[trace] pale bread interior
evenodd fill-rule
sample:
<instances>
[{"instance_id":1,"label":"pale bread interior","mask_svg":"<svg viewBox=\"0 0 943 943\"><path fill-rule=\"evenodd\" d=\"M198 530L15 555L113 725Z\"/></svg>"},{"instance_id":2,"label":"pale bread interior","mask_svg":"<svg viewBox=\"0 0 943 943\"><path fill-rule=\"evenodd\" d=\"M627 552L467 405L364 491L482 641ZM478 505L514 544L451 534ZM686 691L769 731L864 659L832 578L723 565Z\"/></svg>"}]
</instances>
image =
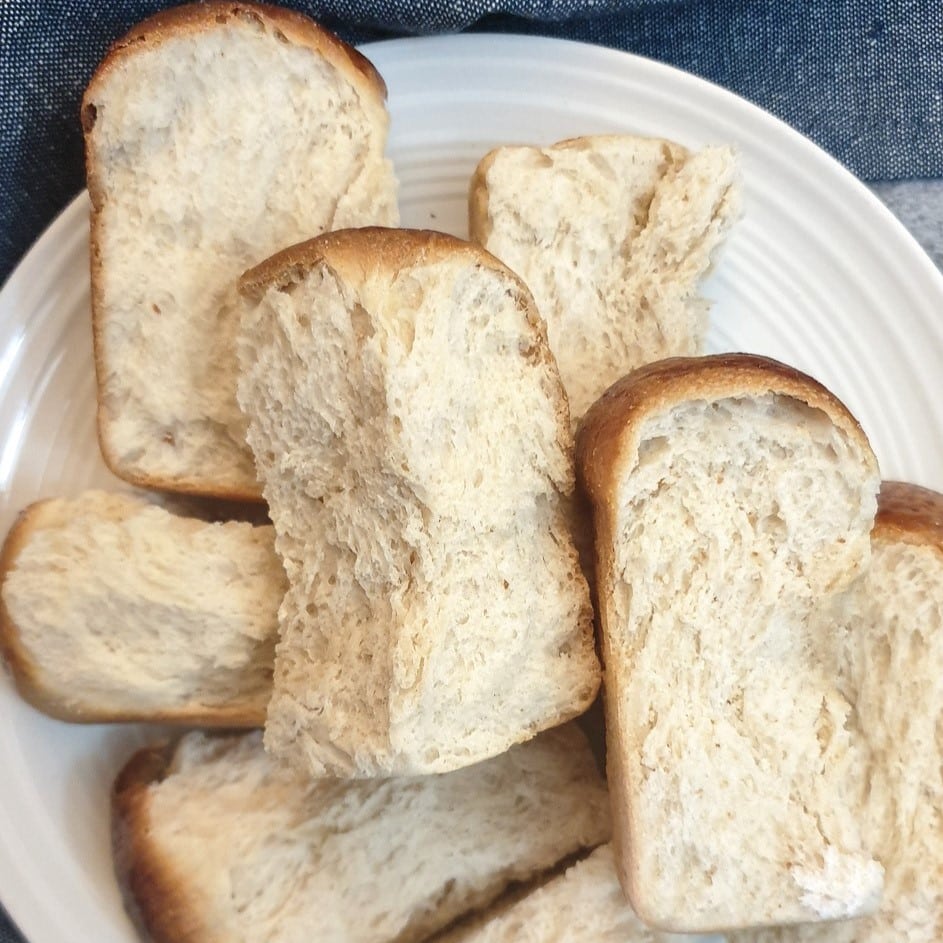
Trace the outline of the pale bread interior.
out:
<instances>
[{"instance_id":1,"label":"pale bread interior","mask_svg":"<svg viewBox=\"0 0 943 943\"><path fill-rule=\"evenodd\" d=\"M882 873L859 816L863 793L861 741L853 732L857 719L841 685L835 637L814 620L814 612L867 567L877 484L873 455L822 411L774 393L706 400L693 397L655 412L642 423L613 480L611 529L602 535L609 564L602 576L610 760L621 771L614 801L623 804L629 834L621 836L626 881L634 904L645 920L671 929L692 931L846 917L873 911L881 895Z\"/></svg>"},{"instance_id":2,"label":"pale bread interior","mask_svg":"<svg viewBox=\"0 0 943 943\"><path fill-rule=\"evenodd\" d=\"M840 684L854 707L853 731L867 746L861 753L862 775L870 788L852 811L861 823L866 840L885 869L884 895L877 915L843 924L780 928L734 936L731 943L883 943L893 940L905 943L936 943L943 927L943 892L938 877L943 861L943 827L939 816L943 803L943 739L939 722L943 712L943 690L939 670L943 657L943 552L939 546L914 540L880 527L875 533L871 564L866 574L836 605L831 630L840 645Z\"/></svg>"},{"instance_id":3,"label":"pale bread interior","mask_svg":"<svg viewBox=\"0 0 943 943\"><path fill-rule=\"evenodd\" d=\"M440 772L477 762L585 710L594 698L600 676L593 648L588 588L578 566L567 517L573 487L572 446L562 389L527 293L514 277L468 245L451 239L439 254L437 238L410 261L398 258L413 236L390 232L374 237L387 241L388 258L365 242L345 260L295 267L248 306L239 352L244 369L238 390L290 584L281 612L275 688L266 723L266 746L317 774L364 775Z\"/></svg>"},{"instance_id":4,"label":"pale bread interior","mask_svg":"<svg viewBox=\"0 0 943 943\"><path fill-rule=\"evenodd\" d=\"M396 225L395 181L390 163L383 157L388 120L380 87L364 78L342 54L330 59L309 45L286 37L266 16L227 15L219 23L199 30L177 29L133 48L95 79L86 96L88 167L96 217L93 227L93 273L102 446L114 471L140 483L226 495L259 493L251 452L245 444L245 423L235 401L236 370L234 336L239 324L234 282L246 268L285 246L330 229L374 223Z\"/></svg>"},{"instance_id":5,"label":"pale bread interior","mask_svg":"<svg viewBox=\"0 0 943 943\"><path fill-rule=\"evenodd\" d=\"M480 164L472 186L470 205L472 235L523 278L547 322L550 345L557 359L575 423L610 384L640 365L667 357L702 353L709 305L699 292L699 284L739 210L738 162L730 147L707 147L695 153L669 141L626 135L602 135L574 139L549 147L502 147L491 152Z\"/></svg>"},{"instance_id":6,"label":"pale bread interior","mask_svg":"<svg viewBox=\"0 0 943 943\"><path fill-rule=\"evenodd\" d=\"M472 920L465 921L450 931L434 938L434 943L683 943L692 937L652 930L640 921L627 902L616 873L612 846L606 843L542 886L506 904L501 901Z\"/></svg>"},{"instance_id":7,"label":"pale bread interior","mask_svg":"<svg viewBox=\"0 0 943 943\"><path fill-rule=\"evenodd\" d=\"M48 500L32 506L14 537L19 547L2 580L3 603L27 667L46 709L73 719L171 719L223 724L232 713L260 726L271 690L278 607L285 590L285 576L275 552L273 527L239 522L212 523L173 514L140 498L91 490L75 498Z\"/></svg>"},{"instance_id":8,"label":"pale bread interior","mask_svg":"<svg viewBox=\"0 0 943 943\"><path fill-rule=\"evenodd\" d=\"M513 882L530 879L569 854L598 845L610 835L606 790L584 739L575 728L564 726L482 764L441 776L361 781L314 780L277 763L263 751L259 734L214 739L194 732L180 742L167 775L147 787L143 815L128 823L150 859L162 863L160 884L151 887L154 908L185 900L196 939L288 943L315 938L328 943L418 943L466 912L489 904Z\"/></svg>"}]
</instances>

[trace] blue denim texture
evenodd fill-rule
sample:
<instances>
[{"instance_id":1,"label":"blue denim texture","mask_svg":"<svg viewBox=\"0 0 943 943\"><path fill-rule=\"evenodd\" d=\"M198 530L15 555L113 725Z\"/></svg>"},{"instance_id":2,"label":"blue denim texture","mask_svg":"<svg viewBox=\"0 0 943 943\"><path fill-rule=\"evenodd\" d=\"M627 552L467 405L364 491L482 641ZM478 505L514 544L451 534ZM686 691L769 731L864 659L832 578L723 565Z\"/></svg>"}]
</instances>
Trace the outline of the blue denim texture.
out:
<instances>
[{"instance_id":1,"label":"blue denim texture","mask_svg":"<svg viewBox=\"0 0 943 943\"><path fill-rule=\"evenodd\" d=\"M314 15L352 41L472 29L567 37L631 51L675 65L726 87L763 106L813 139L866 181L943 177L943 4L938 0L595 0L290 0L285 4ZM108 46L134 23L167 4L166 0L5 0L0 9L0 283L5 280L16 261L83 184L82 147L77 115L82 89Z\"/></svg>"},{"instance_id":2,"label":"blue denim texture","mask_svg":"<svg viewBox=\"0 0 943 943\"><path fill-rule=\"evenodd\" d=\"M943 2L936 0L581 0L290 0L284 4L311 14L352 42L415 34L471 31L500 31L570 38L635 52L679 67L733 90L792 124L867 181L943 178ZM170 3L159 0L5 0L0 5L0 284L52 219L83 186L83 162L77 106L84 86L109 44L139 20ZM23 943L21 938L0 910L0 943Z\"/></svg>"}]
</instances>

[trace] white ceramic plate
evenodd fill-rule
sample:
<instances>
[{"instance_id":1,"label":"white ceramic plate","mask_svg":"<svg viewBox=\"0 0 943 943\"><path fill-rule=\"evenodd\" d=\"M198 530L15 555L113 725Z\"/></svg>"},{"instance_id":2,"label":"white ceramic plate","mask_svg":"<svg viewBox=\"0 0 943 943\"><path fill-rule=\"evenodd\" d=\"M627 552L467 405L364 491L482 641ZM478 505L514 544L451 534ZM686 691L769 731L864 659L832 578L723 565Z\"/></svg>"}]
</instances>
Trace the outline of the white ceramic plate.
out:
<instances>
[{"instance_id":1,"label":"white ceramic plate","mask_svg":"<svg viewBox=\"0 0 943 943\"><path fill-rule=\"evenodd\" d=\"M943 278L909 235L868 191L822 152L773 118L722 90L662 65L600 48L540 39L478 35L387 42L365 49L387 80L392 121L390 151L400 176L403 224L464 234L466 182L479 158L497 143L547 143L570 136L614 130L662 136L693 146L731 141L742 150L746 209L707 288L714 303L711 350L745 350L775 356L820 378L848 403L872 439L886 477L900 477L943 490L943 399L938 395L943 351ZM136 940L113 881L108 838L108 792L115 773L130 751L149 737L145 728L68 726L45 718L19 701L6 677L0 677L0 898L31 943L129 943ZM72 494L90 486L119 487L100 461L95 438L87 263L87 203L84 195L72 203L30 252L0 295L0 530L5 531L20 508L39 497Z\"/></svg>"}]
</instances>

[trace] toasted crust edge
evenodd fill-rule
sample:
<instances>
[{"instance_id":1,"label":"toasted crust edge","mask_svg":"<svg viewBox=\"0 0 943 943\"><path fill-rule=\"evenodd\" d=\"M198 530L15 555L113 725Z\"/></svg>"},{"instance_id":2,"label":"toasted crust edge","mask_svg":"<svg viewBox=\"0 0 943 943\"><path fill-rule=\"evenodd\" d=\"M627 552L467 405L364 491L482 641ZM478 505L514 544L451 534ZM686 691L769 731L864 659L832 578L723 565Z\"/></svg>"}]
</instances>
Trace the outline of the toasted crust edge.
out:
<instances>
[{"instance_id":1,"label":"toasted crust edge","mask_svg":"<svg viewBox=\"0 0 943 943\"><path fill-rule=\"evenodd\" d=\"M614 383L588 411L577 433L577 476L596 508L607 503L622 472L628 447L636 440L636 430L647 417L688 400L697 399L713 400L738 396L769 393L788 396L826 413L833 423L855 439L867 453L871 453L870 443L858 421L843 403L820 382L795 368L773 359L746 353L734 353L689 357L668 358L642 367Z\"/></svg>"},{"instance_id":2,"label":"toasted crust edge","mask_svg":"<svg viewBox=\"0 0 943 943\"><path fill-rule=\"evenodd\" d=\"M102 301L100 283L100 217L101 189L89 142L95 125L95 98L102 84L122 61L147 48L153 48L171 37L208 31L237 16L271 28L276 38L307 47L320 54L348 77L365 94L374 95L380 103L388 97L385 82L370 61L351 46L304 14L267 4L211 0L204 3L190 3L159 12L135 25L125 36L113 43L93 74L83 94L80 113L85 143L86 176L91 203L90 224L90 265L93 349L97 391L101 391L105 372L101 333ZM165 490L226 500L262 502L261 487L228 486L196 476L180 477L158 477L123 465L112 450L101 401L99 397L96 412L96 430L102 457L110 471L123 480L143 488Z\"/></svg>"},{"instance_id":3,"label":"toasted crust edge","mask_svg":"<svg viewBox=\"0 0 943 943\"><path fill-rule=\"evenodd\" d=\"M210 938L198 918L201 909L189 901L186 892L188 883L184 875L177 875L151 839L149 812L149 787L167 775L175 748L166 742L138 750L117 775L111 794L111 836L114 870L127 913L143 937L153 943L206 943Z\"/></svg>"},{"instance_id":4,"label":"toasted crust edge","mask_svg":"<svg viewBox=\"0 0 943 943\"><path fill-rule=\"evenodd\" d=\"M872 539L900 542L931 547L943 556L943 493L910 483L889 480L882 482L878 500L878 507Z\"/></svg>"},{"instance_id":5,"label":"toasted crust edge","mask_svg":"<svg viewBox=\"0 0 943 943\"><path fill-rule=\"evenodd\" d=\"M239 291L247 298L256 300L269 288L282 290L309 271L323 264L349 282L361 282L370 272L395 271L411 266L461 260L503 274L514 288L521 309L535 336L535 344L528 354L535 364L548 364L558 377L560 397L554 409L563 425L566 450L572 452L569 402L548 340L546 323L539 313L531 292L521 278L506 265L478 244L438 231L370 226L353 229L336 230L285 248L244 273L238 283Z\"/></svg>"},{"instance_id":6,"label":"toasted crust edge","mask_svg":"<svg viewBox=\"0 0 943 943\"><path fill-rule=\"evenodd\" d=\"M100 451L104 462L109 471L124 482L149 491L161 491L213 500L261 505L265 501L259 484L252 490L236 486L221 486L218 481L209 482L197 477L168 477L162 478L122 466L111 450L107 437L102 409L99 405L96 410L96 427ZM96 374L98 370L98 357L96 353Z\"/></svg>"},{"instance_id":7,"label":"toasted crust edge","mask_svg":"<svg viewBox=\"0 0 943 943\"><path fill-rule=\"evenodd\" d=\"M395 270L409 266L452 260L465 256L468 261L505 274L519 287L533 307L533 299L520 277L493 255L477 244L440 231L374 226L331 231L285 248L245 272L239 280L239 290L247 297L254 297L270 287L283 287L305 272L323 262L351 279L364 277L370 271Z\"/></svg>"},{"instance_id":8,"label":"toasted crust edge","mask_svg":"<svg viewBox=\"0 0 943 943\"><path fill-rule=\"evenodd\" d=\"M157 712L110 711L69 699L68 694L46 685L39 665L23 644L20 631L6 604L3 590L9 573L15 568L19 557L34 532L42 528L41 519L44 506L51 502L49 498L29 504L18 516L0 548L0 656L9 667L14 684L21 697L39 711L58 720L74 723L125 723L142 722L178 725L205 725L217 727L252 729L263 726L266 708L255 710L247 708L181 709Z\"/></svg>"},{"instance_id":9,"label":"toasted crust edge","mask_svg":"<svg viewBox=\"0 0 943 943\"><path fill-rule=\"evenodd\" d=\"M16 688L21 697L42 712L61 719L62 706L58 702L54 694L44 688L34 669L33 663L23 645L19 630L6 604L4 590L8 574L13 569L24 546L46 501L40 501L32 504L20 512L0 548L0 655L7 665Z\"/></svg>"},{"instance_id":10,"label":"toasted crust edge","mask_svg":"<svg viewBox=\"0 0 943 943\"><path fill-rule=\"evenodd\" d=\"M744 353L671 358L643 366L614 383L587 412L577 433L577 479L593 508L597 581L600 585L610 570L616 509L614 495L632 447L637 444L640 427L649 416L689 400L701 398L706 400L770 393L788 396L820 410L861 445L877 473L877 462L863 429L847 407L820 382L794 368L773 359ZM617 798L629 792L620 749L607 748L607 776L610 786L614 857L620 884L640 919L659 930L682 933L713 933L744 929L734 925L679 926L672 916L651 909L632 849L637 844L635 823L627 803ZM607 746L620 738L619 705L607 696L606 680L610 655L605 625L609 607L599 604Z\"/></svg>"}]
</instances>

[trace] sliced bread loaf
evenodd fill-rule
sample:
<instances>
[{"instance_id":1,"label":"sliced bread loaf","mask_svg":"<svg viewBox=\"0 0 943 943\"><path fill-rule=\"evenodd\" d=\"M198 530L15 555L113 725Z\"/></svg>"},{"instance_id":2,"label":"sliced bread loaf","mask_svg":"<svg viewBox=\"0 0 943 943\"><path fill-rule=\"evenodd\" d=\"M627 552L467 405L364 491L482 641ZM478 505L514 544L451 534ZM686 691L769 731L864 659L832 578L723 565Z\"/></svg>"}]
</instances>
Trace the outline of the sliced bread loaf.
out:
<instances>
[{"instance_id":1,"label":"sliced bread loaf","mask_svg":"<svg viewBox=\"0 0 943 943\"><path fill-rule=\"evenodd\" d=\"M593 506L607 714L607 752L620 877L637 913L650 925L688 932L851 917L873 911L880 899L883 876L858 814L864 789L862 743L854 734L855 710L839 680L834 630L816 621L815 614L867 567L879 479L876 461L861 427L842 404L817 382L779 363L745 355L672 359L640 369L613 386L588 413L578 439L578 469Z\"/></svg>"},{"instance_id":2,"label":"sliced bread loaf","mask_svg":"<svg viewBox=\"0 0 943 943\"><path fill-rule=\"evenodd\" d=\"M632 369L664 357L702 353L708 304L698 293L698 283L710 266L711 258L740 209L736 159L729 147L707 147L694 153L670 141L626 135L601 135L563 141L551 147L499 147L482 159L472 180L470 195L470 230L472 237L519 274L529 287L548 326L548 335L569 399L574 423L609 385Z\"/></svg>"},{"instance_id":3,"label":"sliced bread loaf","mask_svg":"<svg viewBox=\"0 0 943 943\"><path fill-rule=\"evenodd\" d=\"M274 692L266 723L266 747L315 773L356 776L442 772L482 760L584 711L593 700L599 683L587 586L578 565L566 514L574 487L572 444L565 395L532 298L516 276L480 248L440 234L398 230L363 229L330 234L278 254L242 278L248 304L241 335L239 396L290 585L280 616Z\"/></svg>"},{"instance_id":4,"label":"sliced bread loaf","mask_svg":"<svg viewBox=\"0 0 943 943\"><path fill-rule=\"evenodd\" d=\"M617 877L611 844L604 844L558 876L522 897L517 897L508 903L500 901L493 907L435 938L434 943L683 943L692 937L666 933L649 928L640 921L627 902Z\"/></svg>"},{"instance_id":5,"label":"sliced bread loaf","mask_svg":"<svg viewBox=\"0 0 943 943\"><path fill-rule=\"evenodd\" d=\"M116 474L139 485L236 498L258 498L259 490L235 395L236 371L233 341L238 322L235 281L245 268L285 246L332 228L376 223L396 225L395 181L384 151L388 123L383 80L362 56L307 18L289 10L243 2L207 2L173 8L141 23L113 47L90 81L82 105L91 214L91 278L100 443L106 462Z\"/></svg>"},{"instance_id":6,"label":"sliced bread loaf","mask_svg":"<svg viewBox=\"0 0 943 943\"><path fill-rule=\"evenodd\" d=\"M133 496L91 491L73 499L40 501L25 510L11 531L0 554L0 646L21 694L39 709L61 719L87 722L152 721L221 726L261 726L271 689L278 607L285 590L285 576L275 552L273 528L238 522L214 523L175 515Z\"/></svg>"},{"instance_id":7,"label":"sliced bread loaf","mask_svg":"<svg viewBox=\"0 0 943 943\"><path fill-rule=\"evenodd\" d=\"M828 927L797 927L733 937L735 943L937 943L943 935L943 756L943 495L909 484L886 482L882 485L872 537L872 561L867 573L836 606L842 685L853 707L854 732L867 743L864 775L869 787L856 808L869 844L886 870L882 907L875 916Z\"/></svg>"},{"instance_id":8,"label":"sliced bread loaf","mask_svg":"<svg viewBox=\"0 0 943 943\"><path fill-rule=\"evenodd\" d=\"M582 735L570 724L481 764L441 776L369 781L315 780L281 765L264 752L259 734L212 738L200 733L188 734L171 753L158 749L137 753L117 780L113 801L116 866L133 916L154 943L287 943L312 939L325 943L410 943L422 940L470 910L488 905L510 885L553 867L563 857L606 841L609 829L606 789Z\"/></svg>"}]
</instances>

